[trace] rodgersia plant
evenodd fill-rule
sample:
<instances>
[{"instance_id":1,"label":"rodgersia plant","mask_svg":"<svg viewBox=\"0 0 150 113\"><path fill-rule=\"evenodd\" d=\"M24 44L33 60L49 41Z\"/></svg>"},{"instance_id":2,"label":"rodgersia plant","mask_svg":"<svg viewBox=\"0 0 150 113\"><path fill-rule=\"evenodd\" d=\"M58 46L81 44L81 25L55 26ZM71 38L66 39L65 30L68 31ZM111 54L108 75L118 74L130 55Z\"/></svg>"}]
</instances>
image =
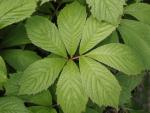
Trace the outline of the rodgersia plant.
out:
<instances>
[{"instance_id":1,"label":"rodgersia plant","mask_svg":"<svg viewBox=\"0 0 150 113\"><path fill-rule=\"evenodd\" d=\"M143 71L150 69L150 43L149 37L150 35L150 5L144 3L140 3L142 0L89 0L17 0L0 0L0 56L0 113L81 113L96 113L97 111L101 113L108 106L116 109L125 107L130 108L133 106L130 101L131 95L131 91L141 82L142 78L141 73ZM56 110L52 109L56 106Z\"/></svg>"}]
</instances>

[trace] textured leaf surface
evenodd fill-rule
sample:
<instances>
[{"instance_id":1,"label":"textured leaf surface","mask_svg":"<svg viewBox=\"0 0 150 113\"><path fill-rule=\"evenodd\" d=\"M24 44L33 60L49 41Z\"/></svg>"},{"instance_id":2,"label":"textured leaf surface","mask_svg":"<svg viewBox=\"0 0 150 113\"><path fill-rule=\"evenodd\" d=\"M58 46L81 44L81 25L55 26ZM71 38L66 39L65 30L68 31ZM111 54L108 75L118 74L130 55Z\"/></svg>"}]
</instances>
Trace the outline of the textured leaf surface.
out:
<instances>
[{"instance_id":1,"label":"textured leaf surface","mask_svg":"<svg viewBox=\"0 0 150 113\"><path fill-rule=\"evenodd\" d=\"M19 83L21 77L23 73L21 72L17 72L19 73L10 74L10 77L7 81L4 86L6 91L5 95L6 94L8 96L16 96L18 94L20 86Z\"/></svg>"},{"instance_id":2,"label":"textured leaf surface","mask_svg":"<svg viewBox=\"0 0 150 113\"><path fill-rule=\"evenodd\" d=\"M57 113L55 109L41 106L31 106L33 107L29 107L29 110L33 111L31 112L34 113Z\"/></svg>"},{"instance_id":3,"label":"textured leaf surface","mask_svg":"<svg viewBox=\"0 0 150 113\"><path fill-rule=\"evenodd\" d=\"M120 92L121 89L119 84L115 77L112 74L109 70L99 63L95 61L92 59L84 57L81 57L79 61L81 74L82 78L82 83L83 81L84 88L88 97L90 97L92 101L101 106L103 105L106 106L110 105L111 106L118 107Z\"/></svg>"},{"instance_id":4,"label":"textured leaf surface","mask_svg":"<svg viewBox=\"0 0 150 113\"><path fill-rule=\"evenodd\" d=\"M78 3L79 2L73 2L73 3L66 6L60 13L58 17L58 25L61 36L64 43L68 52L72 57L76 51L77 47L78 49L80 38L81 40L81 33L86 20L86 8Z\"/></svg>"},{"instance_id":5,"label":"textured leaf surface","mask_svg":"<svg viewBox=\"0 0 150 113\"><path fill-rule=\"evenodd\" d=\"M145 3L134 3L136 4L132 4L126 7L125 12L127 14L129 14L133 16L138 19L138 20L147 24L150 24L150 5Z\"/></svg>"},{"instance_id":6,"label":"textured leaf surface","mask_svg":"<svg viewBox=\"0 0 150 113\"><path fill-rule=\"evenodd\" d=\"M0 85L4 83L5 81L6 83L7 77L7 72L5 63L2 57L0 55Z\"/></svg>"},{"instance_id":7,"label":"textured leaf surface","mask_svg":"<svg viewBox=\"0 0 150 113\"><path fill-rule=\"evenodd\" d=\"M93 17L90 17L86 22L85 26L83 31L82 38L80 46L80 54L82 54L86 52L92 48L100 42L102 41L114 31L116 26L114 26L110 24L104 22L100 22Z\"/></svg>"},{"instance_id":8,"label":"textured leaf surface","mask_svg":"<svg viewBox=\"0 0 150 113\"><path fill-rule=\"evenodd\" d=\"M0 113L29 113L29 112L25 107L23 101L22 101L19 99L15 97L1 97L0 100Z\"/></svg>"},{"instance_id":9,"label":"textured leaf surface","mask_svg":"<svg viewBox=\"0 0 150 113\"><path fill-rule=\"evenodd\" d=\"M91 11L94 17L95 17L99 20L101 21L102 20L109 22L113 24L118 24L120 20L121 16L123 13L123 8L124 2L123 2L120 0L86 0L89 5L90 8L91 6Z\"/></svg>"},{"instance_id":10,"label":"textured leaf surface","mask_svg":"<svg viewBox=\"0 0 150 113\"><path fill-rule=\"evenodd\" d=\"M13 28L5 38L4 37L0 45L1 47L2 48L11 47L15 46L28 44L31 43L30 40L29 40L25 30L25 28L23 24L19 24L19 25Z\"/></svg>"},{"instance_id":11,"label":"textured leaf surface","mask_svg":"<svg viewBox=\"0 0 150 113\"><path fill-rule=\"evenodd\" d=\"M144 64L145 65L145 69L150 69L150 26L136 21L130 20L122 20L121 24L119 28L120 33L125 43L135 50L136 52L137 53Z\"/></svg>"},{"instance_id":12,"label":"textured leaf surface","mask_svg":"<svg viewBox=\"0 0 150 113\"><path fill-rule=\"evenodd\" d=\"M37 94L33 96L34 95L27 95L29 96L26 95L23 97L26 103L27 102L32 103L43 106L48 106L52 105L52 97L49 91L50 90L45 90L47 91L43 91L39 93L37 93Z\"/></svg>"},{"instance_id":13,"label":"textured leaf surface","mask_svg":"<svg viewBox=\"0 0 150 113\"><path fill-rule=\"evenodd\" d=\"M36 7L36 3L35 0L15 0L15 2L12 0L0 0L0 29L1 29L7 26L8 25L18 22L28 17L34 12Z\"/></svg>"},{"instance_id":14,"label":"textured leaf surface","mask_svg":"<svg viewBox=\"0 0 150 113\"><path fill-rule=\"evenodd\" d=\"M47 89L48 87L52 85L58 76L64 65L66 61L65 59L59 58L47 58L40 60L32 64L25 70L23 75L20 81L21 87L19 93L22 94L35 94Z\"/></svg>"},{"instance_id":15,"label":"textured leaf surface","mask_svg":"<svg viewBox=\"0 0 150 113\"><path fill-rule=\"evenodd\" d=\"M1 54L8 64L18 71L24 71L29 65L38 60L41 59L40 56L38 56L35 52L26 50L17 49L13 49L11 50L7 50L2 52Z\"/></svg>"},{"instance_id":16,"label":"textured leaf surface","mask_svg":"<svg viewBox=\"0 0 150 113\"><path fill-rule=\"evenodd\" d=\"M66 52L65 47L61 40L57 27L56 28L55 24L51 23L50 20L47 19L43 17L39 16L35 16L29 19L28 20L26 25L27 33L29 37L32 42L32 43L41 48L47 51L49 51L56 54L63 56L67 57L66 56Z\"/></svg>"},{"instance_id":17,"label":"textured leaf surface","mask_svg":"<svg viewBox=\"0 0 150 113\"><path fill-rule=\"evenodd\" d=\"M142 76L131 76L133 77L122 74L119 74L116 76L122 88L121 94L120 97L120 105L122 105L126 103L130 102L131 96L132 98L131 91L135 89L136 86L140 84L142 80Z\"/></svg>"},{"instance_id":18,"label":"textured leaf surface","mask_svg":"<svg viewBox=\"0 0 150 113\"><path fill-rule=\"evenodd\" d=\"M88 56L97 60L107 65L112 67L129 75L133 75L140 74L143 69L143 66L139 59L136 55L133 50L129 48L129 47L122 44L117 43L113 43L111 44L107 44L103 46L99 47L87 54L87 56Z\"/></svg>"},{"instance_id":19,"label":"textured leaf surface","mask_svg":"<svg viewBox=\"0 0 150 113\"><path fill-rule=\"evenodd\" d=\"M79 70L75 63L73 61L69 61L65 67L64 68L58 81L57 87L56 91L57 89L57 96L58 102L62 108L62 110L66 113L80 113L84 111L86 106L87 100L88 100L84 93L81 81Z\"/></svg>"}]
</instances>

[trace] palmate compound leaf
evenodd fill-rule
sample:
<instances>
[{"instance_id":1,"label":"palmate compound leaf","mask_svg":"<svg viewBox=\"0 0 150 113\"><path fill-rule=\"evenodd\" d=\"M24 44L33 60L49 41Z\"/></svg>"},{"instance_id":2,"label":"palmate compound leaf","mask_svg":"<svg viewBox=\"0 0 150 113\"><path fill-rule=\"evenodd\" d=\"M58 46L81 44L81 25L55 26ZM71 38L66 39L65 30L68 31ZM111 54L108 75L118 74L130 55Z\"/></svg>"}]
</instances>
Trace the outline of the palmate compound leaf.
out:
<instances>
[{"instance_id":1,"label":"palmate compound leaf","mask_svg":"<svg viewBox=\"0 0 150 113\"><path fill-rule=\"evenodd\" d=\"M14 0L0 0L0 29L1 29L9 25L20 21L28 17L34 12L36 7L36 3L35 0L15 0L15 3Z\"/></svg>"},{"instance_id":2,"label":"palmate compound leaf","mask_svg":"<svg viewBox=\"0 0 150 113\"><path fill-rule=\"evenodd\" d=\"M7 71L5 63L2 57L0 55L0 86L4 83L6 82L7 78Z\"/></svg>"},{"instance_id":3,"label":"palmate compound leaf","mask_svg":"<svg viewBox=\"0 0 150 113\"><path fill-rule=\"evenodd\" d=\"M97 48L86 54L86 56L90 57L109 66L118 70L126 74L131 75L135 75L140 74L143 69L143 65L132 49L125 45L117 43L110 43L112 44L107 44L103 46Z\"/></svg>"},{"instance_id":4,"label":"palmate compound leaf","mask_svg":"<svg viewBox=\"0 0 150 113\"><path fill-rule=\"evenodd\" d=\"M47 89L48 89L48 87L52 85L58 76L62 69L66 61L66 59L60 58L46 58L41 60L40 60L30 65L24 72L22 77L20 81L20 85L21 85L19 92L20 95L27 94L35 94Z\"/></svg>"},{"instance_id":5,"label":"palmate compound leaf","mask_svg":"<svg viewBox=\"0 0 150 113\"><path fill-rule=\"evenodd\" d=\"M65 112L63 113L80 113L84 111L85 111L86 105L86 104L88 100L87 96L86 96L82 86L82 83L80 74L79 70L77 66L74 62L70 60L64 68L62 72L58 81L56 92L57 94L57 100L60 105L61 106L63 111Z\"/></svg>"},{"instance_id":6,"label":"palmate compound leaf","mask_svg":"<svg viewBox=\"0 0 150 113\"><path fill-rule=\"evenodd\" d=\"M117 23L118 25L120 20L122 13L123 15L123 9L124 1L120 0L86 0L89 5L90 8L91 6L91 11L92 15L98 19L100 21L102 21L103 20L116 25Z\"/></svg>"},{"instance_id":7,"label":"palmate compound leaf","mask_svg":"<svg viewBox=\"0 0 150 113\"><path fill-rule=\"evenodd\" d=\"M24 105L23 101L15 97L1 97L0 100L0 113L30 113L26 107Z\"/></svg>"},{"instance_id":8,"label":"palmate compound leaf","mask_svg":"<svg viewBox=\"0 0 150 113\"><path fill-rule=\"evenodd\" d=\"M40 59L42 58L36 54L36 52L31 51L27 50L15 49L9 49L11 50L7 49L9 50L4 50L1 54L5 61L11 66L18 71L23 71L31 64Z\"/></svg>"},{"instance_id":9,"label":"palmate compound leaf","mask_svg":"<svg viewBox=\"0 0 150 113\"><path fill-rule=\"evenodd\" d=\"M34 16L29 19L28 20L26 26L26 28L28 36L32 43L41 48L45 50L53 53L58 55L66 57L67 56L66 53L65 47L62 41L61 40L59 32L56 26L54 25L56 24L51 23L50 20L47 19L41 16Z\"/></svg>"},{"instance_id":10,"label":"palmate compound leaf","mask_svg":"<svg viewBox=\"0 0 150 113\"><path fill-rule=\"evenodd\" d=\"M132 4L126 7L125 10L125 14L129 14L133 16L139 20L140 21L147 24L150 24L150 5L145 3L134 3L136 4Z\"/></svg>"},{"instance_id":11,"label":"palmate compound leaf","mask_svg":"<svg viewBox=\"0 0 150 113\"><path fill-rule=\"evenodd\" d=\"M127 45L134 49L134 50L140 58L144 64L145 69L150 69L150 26L140 22L132 20L123 19L118 29L126 45Z\"/></svg>"},{"instance_id":12,"label":"palmate compound leaf","mask_svg":"<svg viewBox=\"0 0 150 113\"><path fill-rule=\"evenodd\" d=\"M81 74L82 81L84 89L88 97L90 97L93 102L101 106L103 105L106 106L112 106L117 108L119 103L119 98L121 89L119 84L114 75L106 68L103 65L96 61L90 58L86 57L80 57L79 62L79 63Z\"/></svg>"},{"instance_id":13,"label":"palmate compound leaf","mask_svg":"<svg viewBox=\"0 0 150 113\"><path fill-rule=\"evenodd\" d=\"M117 26L112 25L105 22L99 22L98 20L91 16L91 17L88 18L84 27L83 34L82 32L82 37L80 47L80 54L82 54L86 52L92 48L100 42L102 41L114 31Z\"/></svg>"},{"instance_id":14,"label":"palmate compound leaf","mask_svg":"<svg viewBox=\"0 0 150 113\"><path fill-rule=\"evenodd\" d=\"M59 15L58 18L58 25L61 36L62 39L65 45L68 52L71 56L73 56L77 49L78 48L81 37L81 33L83 29L86 19L86 8L84 6L80 5L81 4L77 2L73 2L73 3L68 5L63 9L62 10Z\"/></svg>"}]
</instances>

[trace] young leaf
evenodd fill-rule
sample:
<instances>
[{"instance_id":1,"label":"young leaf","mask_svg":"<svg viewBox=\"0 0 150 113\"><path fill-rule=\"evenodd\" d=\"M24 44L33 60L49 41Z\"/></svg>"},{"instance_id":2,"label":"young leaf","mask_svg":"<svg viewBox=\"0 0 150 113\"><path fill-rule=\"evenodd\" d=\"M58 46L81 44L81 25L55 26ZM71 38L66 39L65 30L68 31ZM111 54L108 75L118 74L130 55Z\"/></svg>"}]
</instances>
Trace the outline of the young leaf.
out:
<instances>
[{"instance_id":1,"label":"young leaf","mask_svg":"<svg viewBox=\"0 0 150 113\"><path fill-rule=\"evenodd\" d=\"M65 45L68 52L71 56L73 56L77 49L79 44L79 42L81 38L81 33L86 20L86 8L78 3L79 2L73 2L73 3L66 6L60 13L58 17L58 25L61 36L62 39Z\"/></svg>"},{"instance_id":2,"label":"young leaf","mask_svg":"<svg viewBox=\"0 0 150 113\"><path fill-rule=\"evenodd\" d=\"M30 109L29 110L33 112L31 113L57 113L55 109L41 106L33 106L28 108Z\"/></svg>"},{"instance_id":3,"label":"young leaf","mask_svg":"<svg viewBox=\"0 0 150 113\"><path fill-rule=\"evenodd\" d=\"M0 0L0 29L1 29L9 25L20 21L28 17L34 12L36 7L36 3L35 0L15 0L15 2L12 0Z\"/></svg>"},{"instance_id":4,"label":"young leaf","mask_svg":"<svg viewBox=\"0 0 150 113\"><path fill-rule=\"evenodd\" d=\"M150 37L149 39L150 33L150 26L137 21L124 19L125 20L122 20L121 24L118 29L119 29L119 31L125 43L131 47L132 48L133 48L136 53L137 53L144 64L145 69L150 69Z\"/></svg>"},{"instance_id":5,"label":"young leaf","mask_svg":"<svg viewBox=\"0 0 150 113\"><path fill-rule=\"evenodd\" d=\"M92 59L84 57L81 57L79 61L81 74L82 82L87 95L90 97L92 101L101 106L103 105L105 106L109 106L118 107L120 92L121 89L119 84L115 77L109 70L99 63L95 61Z\"/></svg>"},{"instance_id":6,"label":"young leaf","mask_svg":"<svg viewBox=\"0 0 150 113\"><path fill-rule=\"evenodd\" d=\"M43 49L47 51L49 51L56 54L66 57L66 52L65 47L61 40L57 27L56 28L55 24L51 23L50 20L47 19L43 17L39 16L36 16L29 18L26 25L27 33L29 37L29 38L32 42L34 44Z\"/></svg>"},{"instance_id":7,"label":"young leaf","mask_svg":"<svg viewBox=\"0 0 150 113\"><path fill-rule=\"evenodd\" d=\"M99 61L100 62L101 62L116 69L129 75L133 75L140 74L143 69L143 65L142 64L132 49L129 48L129 47L122 44L116 43L110 43L112 44L107 44L103 46L97 48L89 53L88 52L86 56L88 56Z\"/></svg>"},{"instance_id":8,"label":"young leaf","mask_svg":"<svg viewBox=\"0 0 150 113\"><path fill-rule=\"evenodd\" d=\"M35 52L26 50L17 49L13 49L11 50L6 50L1 53L1 54L8 64L18 71L24 71L29 65L38 60L41 59L40 56L38 56Z\"/></svg>"},{"instance_id":9,"label":"young leaf","mask_svg":"<svg viewBox=\"0 0 150 113\"><path fill-rule=\"evenodd\" d=\"M150 5L145 3L134 3L136 4L132 4L126 7L125 9L125 13L128 14L132 15L133 16L139 20L140 21L147 24L150 24Z\"/></svg>"},{"instance_id":10,"label":"young leaf","mask_svg":"<svg viewBox=\"0 0 150 113\"><path fill-rule=\"evenodd\" d=\"M114 26L105 22L100 22L93 17L92 16L88 18L85 25L82 36L82 38L80 46L80 54L82 54L86 52L92 48L97 44L102 41L108 36L115 30L116 26Z\"/></svg>"},{"instance_id":11,"label":"young leaf","mask_svg":"<svg viewBox=\"0 0 150 113\"><path fill-rule=\"evenodd\" d=\"M1 97L0 100L0 113L29 113L29 112L25 107L23 101L15 97Z\"/></svg>"},{"instance_id":12,"label":"young leaf","mask_svg":"<svg viewBox=\"0 0 150 113\"><path fill-rule=\"evenodd\" d=\"M64 68L58 81L56 92L57 92L57 96L58 102L62 108L62 109L64 112L65 113L80 113L84 111L85 111L86 105L88 99L85 94L83 89L81 80L79 70L75 63L72 61L68 61L67 65Z\"/></svg>"},{"instance_id":13,"label":"young leaf","mask_svg":"<svg viewBox=\"0 0 150 113\"><path fill-rule=\"evenodd\" d=\"M86 0L89 5L90 8L91 6L91 11L94 17L96 17L99 21L103 20L116 25L117 23L118 25L121 18L122 13L123 15L123 8L124 2L120 0Z\"/></svg>"},{"instance_id":14,"label":"young leaf","mask_svg":"<svg viewBox=\"0 0 150 113\"><path fill-rule=\"evenodd\" d=\"M61 58L46 58L41 60L40 60L30 65L24 72L22 78L21 76L20 85L21 85L19 93L20 95L27 94L35 94L47 89L48 89L48 87L52 85L58 76L64 65L66 61L65 59Z\"/></svg>"},{"instance_id":15,"label":"young leaf","mask_svg":"<svg viewBox=\"0 0 150 113\"><path fill-rule=\"evenodd\" d=\"M18 24L20 25L15 26L9 33L5 38L4 37L0 45L1 47L2 48L11 47L15 46L28 44L31 43L27 36L25 28L23 24Z\"/></svg>"},{"instance_id":16,"label":"young leaf","mask_svg":"<svg viewBox=\"0 0 150 113\"><path fill-rule=\"evenodd\" d=\"M0 55L0 85L1 85L6 82L7 78L7 72L5 63L2 57Z\"/></svg>"}]
</instances>

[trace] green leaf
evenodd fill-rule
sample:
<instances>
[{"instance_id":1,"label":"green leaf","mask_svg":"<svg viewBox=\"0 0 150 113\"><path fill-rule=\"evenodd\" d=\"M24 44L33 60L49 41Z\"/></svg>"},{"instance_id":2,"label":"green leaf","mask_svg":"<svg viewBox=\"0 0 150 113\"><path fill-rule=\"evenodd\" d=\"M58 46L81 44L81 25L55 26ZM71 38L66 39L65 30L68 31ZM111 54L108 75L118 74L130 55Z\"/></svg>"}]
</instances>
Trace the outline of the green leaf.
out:
<instances>
[{"instance_id":1,"label":"green leaf","mask_svg":"<svg viewBox=\"0 0 150 113\"><path fill-rule=\"evenodd\" d=\"M47 91L43 91L33 96L34 95L31 95L27 96L27 95L23 97L26 103L27 102L37 104L37 105L48 106L52 105L52 97L50 92L48 91L50 90L45 90Z\"/></svg>"},{"instance_id":2,"label":"green leaf","mask_svg":"<svg viewBox=\"0 0 150 113\"><path fill-rule=\"evenodd\" d=\"M116 43L110 43L112 44L107 44L103 46L97 48L89 53L88 52L86 56L88 56L99 61L100 62L101 62L118 70L125 73L125 74L132 75L140 74L143 69L143 66L139 59L134 52L134 51L127 46L122 44Z\"/></svg>"},{"instance_id":3,"label":"green leaf","mask_svg":"<svg viewBox=\"0 0 150 113\"><path fill-rule=\"evenodd\" d=\"M128 76L120 73L116 76L122 88L122 89L120 97L120 104L123 105L124 105L124 104L129 102L132 96L131 95L131 91L135 89L135 87L139 85L141 83L143 76Z\"/></svg>"},{"instance_id":4,"label":"green leaf","mask_svg":"<svg viewBox=\"0 0 150 113\"><path fill-rule=\"evenodd\" d=\"M140 21L147 24L150 24L150 5L145 3L136 3L132 4L126 7L125 9L125 13L128 14L132 15L133 16L139 20Z\"/></svg>"},{"instance_id":5,"label":"green leaf","mask_svg":"<svg viewBox=\"0 0 150 113\"><path fill-rule=\"evenodd\" d=\"M21 72L17 72L19 73L10 74L10 77L4 85L6 92L5 94L8 96L16 96L18 93L20 85L19 84L20 79L23 73Z\"/></svg>"},{"instance_id":6,"label":"green leaf","mask_svg":"<svg viewBox=\"0 0 150 113\"><path fill-rule=\"evenodd\" d=\"M96 20L96 19L91 16L92 17L89 17L85 24L82 36L82 38L80 46L80 54L82 54L86 52L92 48L100 42L104 40L108 36L115 30L116 26L114 26L105 22L100 22Z\"/></svg>"},{"instance_id":7,"label":"green leaf","mask_svg":"<svg viewBox=\"0 0 150 113\"><path fill-rule=\"evenodd\" d=\"M49 20L43 17L39 16L36 16L29 18L26 25L27 33L29 37L29 38L32 42L34 44L43 49L47 51L49 51L56 54L66 57L66 52L65 47L61 40L57 27Z\"/></svg>"},{"instance_id":8,"label":"green leaf","mask_svg":"<svg viewBox=\"0 0 150 113\"><path fill-rule=\"evenodd\" d=\"M93 102L101 106L103 105L106 106L110 105L108 106L118 107L120 92L121 89L119 84L115 77L109 70L99 63L95 61L92 59L84 57L81 57L79 61L81 74L82 82L87 95L90 97Z\"/></svg>"},{"instance_id":9,"label":"green leaf","mask_svg":"<svg viewBox=\"0 0 150 113\"><path fill-rule=\"evenodd\" d=\"M12 0L0 0L0 29L1 29L9 25L20 21L28 17L34 12L36 7L36 3L35 0L15 0L15 2Z\"/></svg>"},{"instance_id":10,"label":"green leaf","mask_svg":"<svg viewBox=\"0 0 150 113\"><path fill-rule=\"evenodd\" d=\"M0 55L0 85L1 85L7 81L7 71L5 63L2 57Z\"/></svg>"},{"instance_id":11,"label":"green leaf","mask_svg":"<svg viewBox=\"0 0 150 113\"><path fill-rule=\"evenodd\" d=\"M33 106L28 108L30 109L29 110L33 112L31 113L57 113L55 109L41 106Z\"/></svg>"},{"instance_id":12,"label":"green leaf","mask_svg":"<svg viewBox=\"0 0 150 113\"><path fill-rule=\"evenodd\" d=\"M18 71L24 71L29 65L38 60L41 59L40 56L38 56L35 52L26 50L16 49L12 49L10 50L6 50L1 53L1 54L8 64Z\"/></svg>"},{"instance_id":13,"label":"green leaf","mask_svg":"<svg viewBox=\"0 0 150 113\"><path fill-rule=\"evenodd\" d=\"M35 94L48 89L48 87L52 85L58 76L64 65L66 61L65 59L59 58L47 58L40 60L32 64L25 70L23 75L20 81L20 85L21 85L19 93L20 95L27 94Z\"/></svg>"},{"instance_id":14,"label":"green leaf","mask_svg":"<svg viewBox=\"0 0 150 113\"><path fill-rule=\"evenodd\" d=\"M75 63L74 62L70 60L64 68L62 72L58 81L56 92L57 94L57 100L60 105L61 106L63 111L65 112L63 113L80 113L84 111L85 111L87 100L88 102L88 99L85 94L82 86L82 82L80 76L79 70Z\"/></svg>"},{"instance_id":15,"label":"green leaf","mask_svg":"<svg viewBox=\"0 0 150 113\"><path fill-rule=\"evenodd\" d=\"M1 47L2 48L11 47L15 46L28 44L31 43L27 36L24 25L22 24L18 24L20 25L15 26L9 33L5 38L4 37L0 45Z\"/></svg>"},{"instance_id":16,"label":"green leaf","mask_svg":"<svg viewBox=\"0 0 150 113\"><path fill-rule=\"evenodd\" d=\"M124 2L120 0L86 0L89 5L90 8L91 6L91 11L92 15L98 19L100 21L102 21L103 20L116 25L117 23L118 25L121 18L122 13L123 15L123 8Z\"/></svg>"},{"instance_id":17,"label":"green leaf","mask_svg":"<svg viewBox=\"0 0 150 113\"><path fill-rule=\"evenodd\" d=\"M46 91L42 91L42 92L37 94L33 96L34 95L31 95L27 96L29 95L20 96L20 98L21 98L26 102L34 103L35 104L39 105L48 106L52 104L52 97L49 91L47 89ZM8 80L5 84L4 86L6 91L5 95L6 94L8 96L17 96L19 92L20 86L19 82L23 74L24 73L20 72L18 73L10 74L10 78Z\"/></svg>"},{"instance_id":18,"label":"green leaf","mask_svg":"<svg viewBox=\"0 0 150 113\"><path fill-rule=\"evenodd\" d=\"M99 44L99 45L103 45L111 43L119 43L119 36L117 32L118 31L114 31L112 34Z\"/></svg>"},{"instance_id":19,"label":"green leaf","mask_svg":"<svg viewBox=\"0 0 150 113\"><path fill-rule=\"evenodd\" d=\"M86 8L78 3L79 2L73 2L73 3L66 6L60 13L58 17L58 25L61 36L62 39L65 45L68 52L71 56L73 56L77 49L79 45L80 39L81 41L81 36L82 30L84 26L86 19Z\"/></svg>"},{"instance_id":20,"label":"green leaf","mask_svg":"<svg viewBox=\"0 0 150 113\"><path fill-rule=\"evenodd\" d=\"M0 113L29 113L29 112L25 107L23 101L15 97L1 97L0 100Z\"/></svg>"},{"instance_id":21,"label":"green leaf","mask_svg":"<svg viewBox=\"0 0 150 113\"><path fill-rule=\"evenodd\" d=\"M100 113L95 110L90 108L89 108L87 108L85 113Z\"/></svg>"},{"instance_id":22,"label":"green leaf","mask_svg":"<svg viewBox=\"0 0 150 113\"><path fill-rule=\"evenodd\" d=\"M149 39L150 33L150 26L136 21L130 20L124 20L126 19L122 20L120 27L118 28L121 35L125 43L131 47L132 48L133 48L136 53L137 53L144 64L145 69L150 69L150 37Z\"/></svg>"}]
</instances>

